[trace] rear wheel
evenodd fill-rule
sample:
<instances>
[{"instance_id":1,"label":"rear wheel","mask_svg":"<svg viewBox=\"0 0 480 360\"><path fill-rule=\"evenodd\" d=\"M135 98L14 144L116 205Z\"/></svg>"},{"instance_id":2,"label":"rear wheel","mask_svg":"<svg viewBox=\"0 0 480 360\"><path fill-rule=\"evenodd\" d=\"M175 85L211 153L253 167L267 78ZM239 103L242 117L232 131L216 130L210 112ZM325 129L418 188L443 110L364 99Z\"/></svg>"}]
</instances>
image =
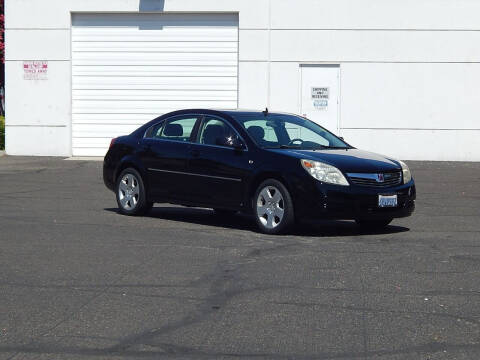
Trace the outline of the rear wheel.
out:
<instances>
[{"instance_id":1,"label":"rear wheel","mask_svg":"<svg viewBox=\"0 0 480 360\"><path fill-rule=\"evenodd\" d=\"M355 220L357 224L363 228L372 229L380 229L384 228L390 224L393 219L394 218L386 218L388 219L369 220L359 219Z\"/></svg>"},{"instance_id":2,"label":"rear wheel","mask_svg":"<svg viewBox=\"0 0 480 360\"><path fill-rule=\"evenodd\" d=\"M259 228L263 233L272 234L280 234L285 232L294 224L294 212L292 199L286 187L280 182L274 179L268 179L259 186L254 196L253 202L255 219Z\"/></svg>"},{"instance_id":3,"label":"rear wheel","mask_svg":"<svg viewBox=\"0 0 480 360\"><path fill-rule=\"evenodd\" d=\"M133 168L128 168L123 170L117 180L116 187L116 198L120 213L131 216L142 215L147 211L151 209L154 204L146 201L146 194L144 184L141 175Z\"/></svg>"}]
</instances>

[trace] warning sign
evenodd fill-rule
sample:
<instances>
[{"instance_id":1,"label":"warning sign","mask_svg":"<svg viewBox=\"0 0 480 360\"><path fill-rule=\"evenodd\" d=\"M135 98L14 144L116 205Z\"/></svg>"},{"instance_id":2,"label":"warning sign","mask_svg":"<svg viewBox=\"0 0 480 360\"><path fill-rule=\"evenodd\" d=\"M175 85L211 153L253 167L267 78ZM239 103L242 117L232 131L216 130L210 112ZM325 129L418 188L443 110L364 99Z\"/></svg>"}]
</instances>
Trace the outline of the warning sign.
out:
<instances>
[{"instance_id":1,"label":"warning sign","mask_svg":"<svg viewBox=\"0 0 480 360\"><path fill-rule=\"evenodd\" d=\"M327 87L312 87L311 90L311 98L313 102L313 105L316 110L324 111L328 109L329 95L329 88Z\"/></svg>"},{"instance_id":2,"label":"warning sign","mask_svg":"<svg viewBox=\"0 0 480 360\"><path fill-rule=\"evenodd\" d=\"M24 76L24 80L48 80L48 61L24 61L23 64Z\"/></svg>"}]
</instances>

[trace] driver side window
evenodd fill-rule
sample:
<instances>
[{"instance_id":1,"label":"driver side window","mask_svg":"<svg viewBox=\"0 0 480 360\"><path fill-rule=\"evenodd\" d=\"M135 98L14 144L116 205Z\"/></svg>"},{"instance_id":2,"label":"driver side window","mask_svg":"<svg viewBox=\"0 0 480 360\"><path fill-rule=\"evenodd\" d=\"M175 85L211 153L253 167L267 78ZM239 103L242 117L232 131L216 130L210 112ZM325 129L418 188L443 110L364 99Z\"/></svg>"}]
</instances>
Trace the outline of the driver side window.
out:
<instances>
[{"instance_id":1,"label":"driver side window","mask_svg":"<svg viewBox=\"0 0 480 360\"><path fill-rule=\"evenodd\" d=\"M200 130L199 135L199 143L201 144L230 147L234 147L237 142L238 144L239 138L235 131L231 127L231 126L222 120L216 118L212 118L206 117Z\"/></svg>"}]
</instances>

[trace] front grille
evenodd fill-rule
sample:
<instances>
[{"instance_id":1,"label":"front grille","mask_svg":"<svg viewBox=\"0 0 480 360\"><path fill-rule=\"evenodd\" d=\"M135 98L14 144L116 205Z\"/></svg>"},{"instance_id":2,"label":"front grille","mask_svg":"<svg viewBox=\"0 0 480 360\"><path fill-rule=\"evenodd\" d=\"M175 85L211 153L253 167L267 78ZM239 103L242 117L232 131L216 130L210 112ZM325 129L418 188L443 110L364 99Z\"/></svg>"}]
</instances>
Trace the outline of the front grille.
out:
<instances>
[{"instance_id":1,"label":"front grille","mask_svg":"<svg viewBox=\"0 0 480 360\"><path fill-rule=\"evenodd\" d=\"M402 180L402 171L397 171L395 172L378 173L372 174L368 173L362 174L354 173L356 174L347 174L349 178L351 183L357 185L361 186L381 188L392 187L400 184ZM383 176L383 182L381 180Z\"/></svg>"}]
</instances>

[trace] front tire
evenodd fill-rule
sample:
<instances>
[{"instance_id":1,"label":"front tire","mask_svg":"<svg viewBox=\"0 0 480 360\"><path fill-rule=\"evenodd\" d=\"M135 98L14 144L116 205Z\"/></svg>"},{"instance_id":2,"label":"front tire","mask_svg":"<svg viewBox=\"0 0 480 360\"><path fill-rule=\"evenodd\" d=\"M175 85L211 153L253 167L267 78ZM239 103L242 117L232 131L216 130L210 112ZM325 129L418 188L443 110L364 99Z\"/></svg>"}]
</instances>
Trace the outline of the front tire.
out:
<instances>
[{"instance_id":1,"label":"front tire","mask_svg":"<svg viewBox=\"0 0 480 360\"><path fill-rule=\"evenodd\" d=\"M258 227L261 232L274 235L284 233L294 224L294 213L293 202L287 189L280 181L273 179L268 179L259 186L253 198L253 208L256 222Z\"/></svg>"},{"instance_id":2,"label":"front tire","mask_svg":"<svg viewBox=\"0 0 480 360\"><path fill-rule=\"evenodd\" d=\"M149 210L150 210L153 204L146 201L146 192L142 177L138 171L133 168L127 168L122 171L118 177L115 188L118 207L121 214L131 216L136 216L145 214Z\"/></svg>"}]
</instances>

